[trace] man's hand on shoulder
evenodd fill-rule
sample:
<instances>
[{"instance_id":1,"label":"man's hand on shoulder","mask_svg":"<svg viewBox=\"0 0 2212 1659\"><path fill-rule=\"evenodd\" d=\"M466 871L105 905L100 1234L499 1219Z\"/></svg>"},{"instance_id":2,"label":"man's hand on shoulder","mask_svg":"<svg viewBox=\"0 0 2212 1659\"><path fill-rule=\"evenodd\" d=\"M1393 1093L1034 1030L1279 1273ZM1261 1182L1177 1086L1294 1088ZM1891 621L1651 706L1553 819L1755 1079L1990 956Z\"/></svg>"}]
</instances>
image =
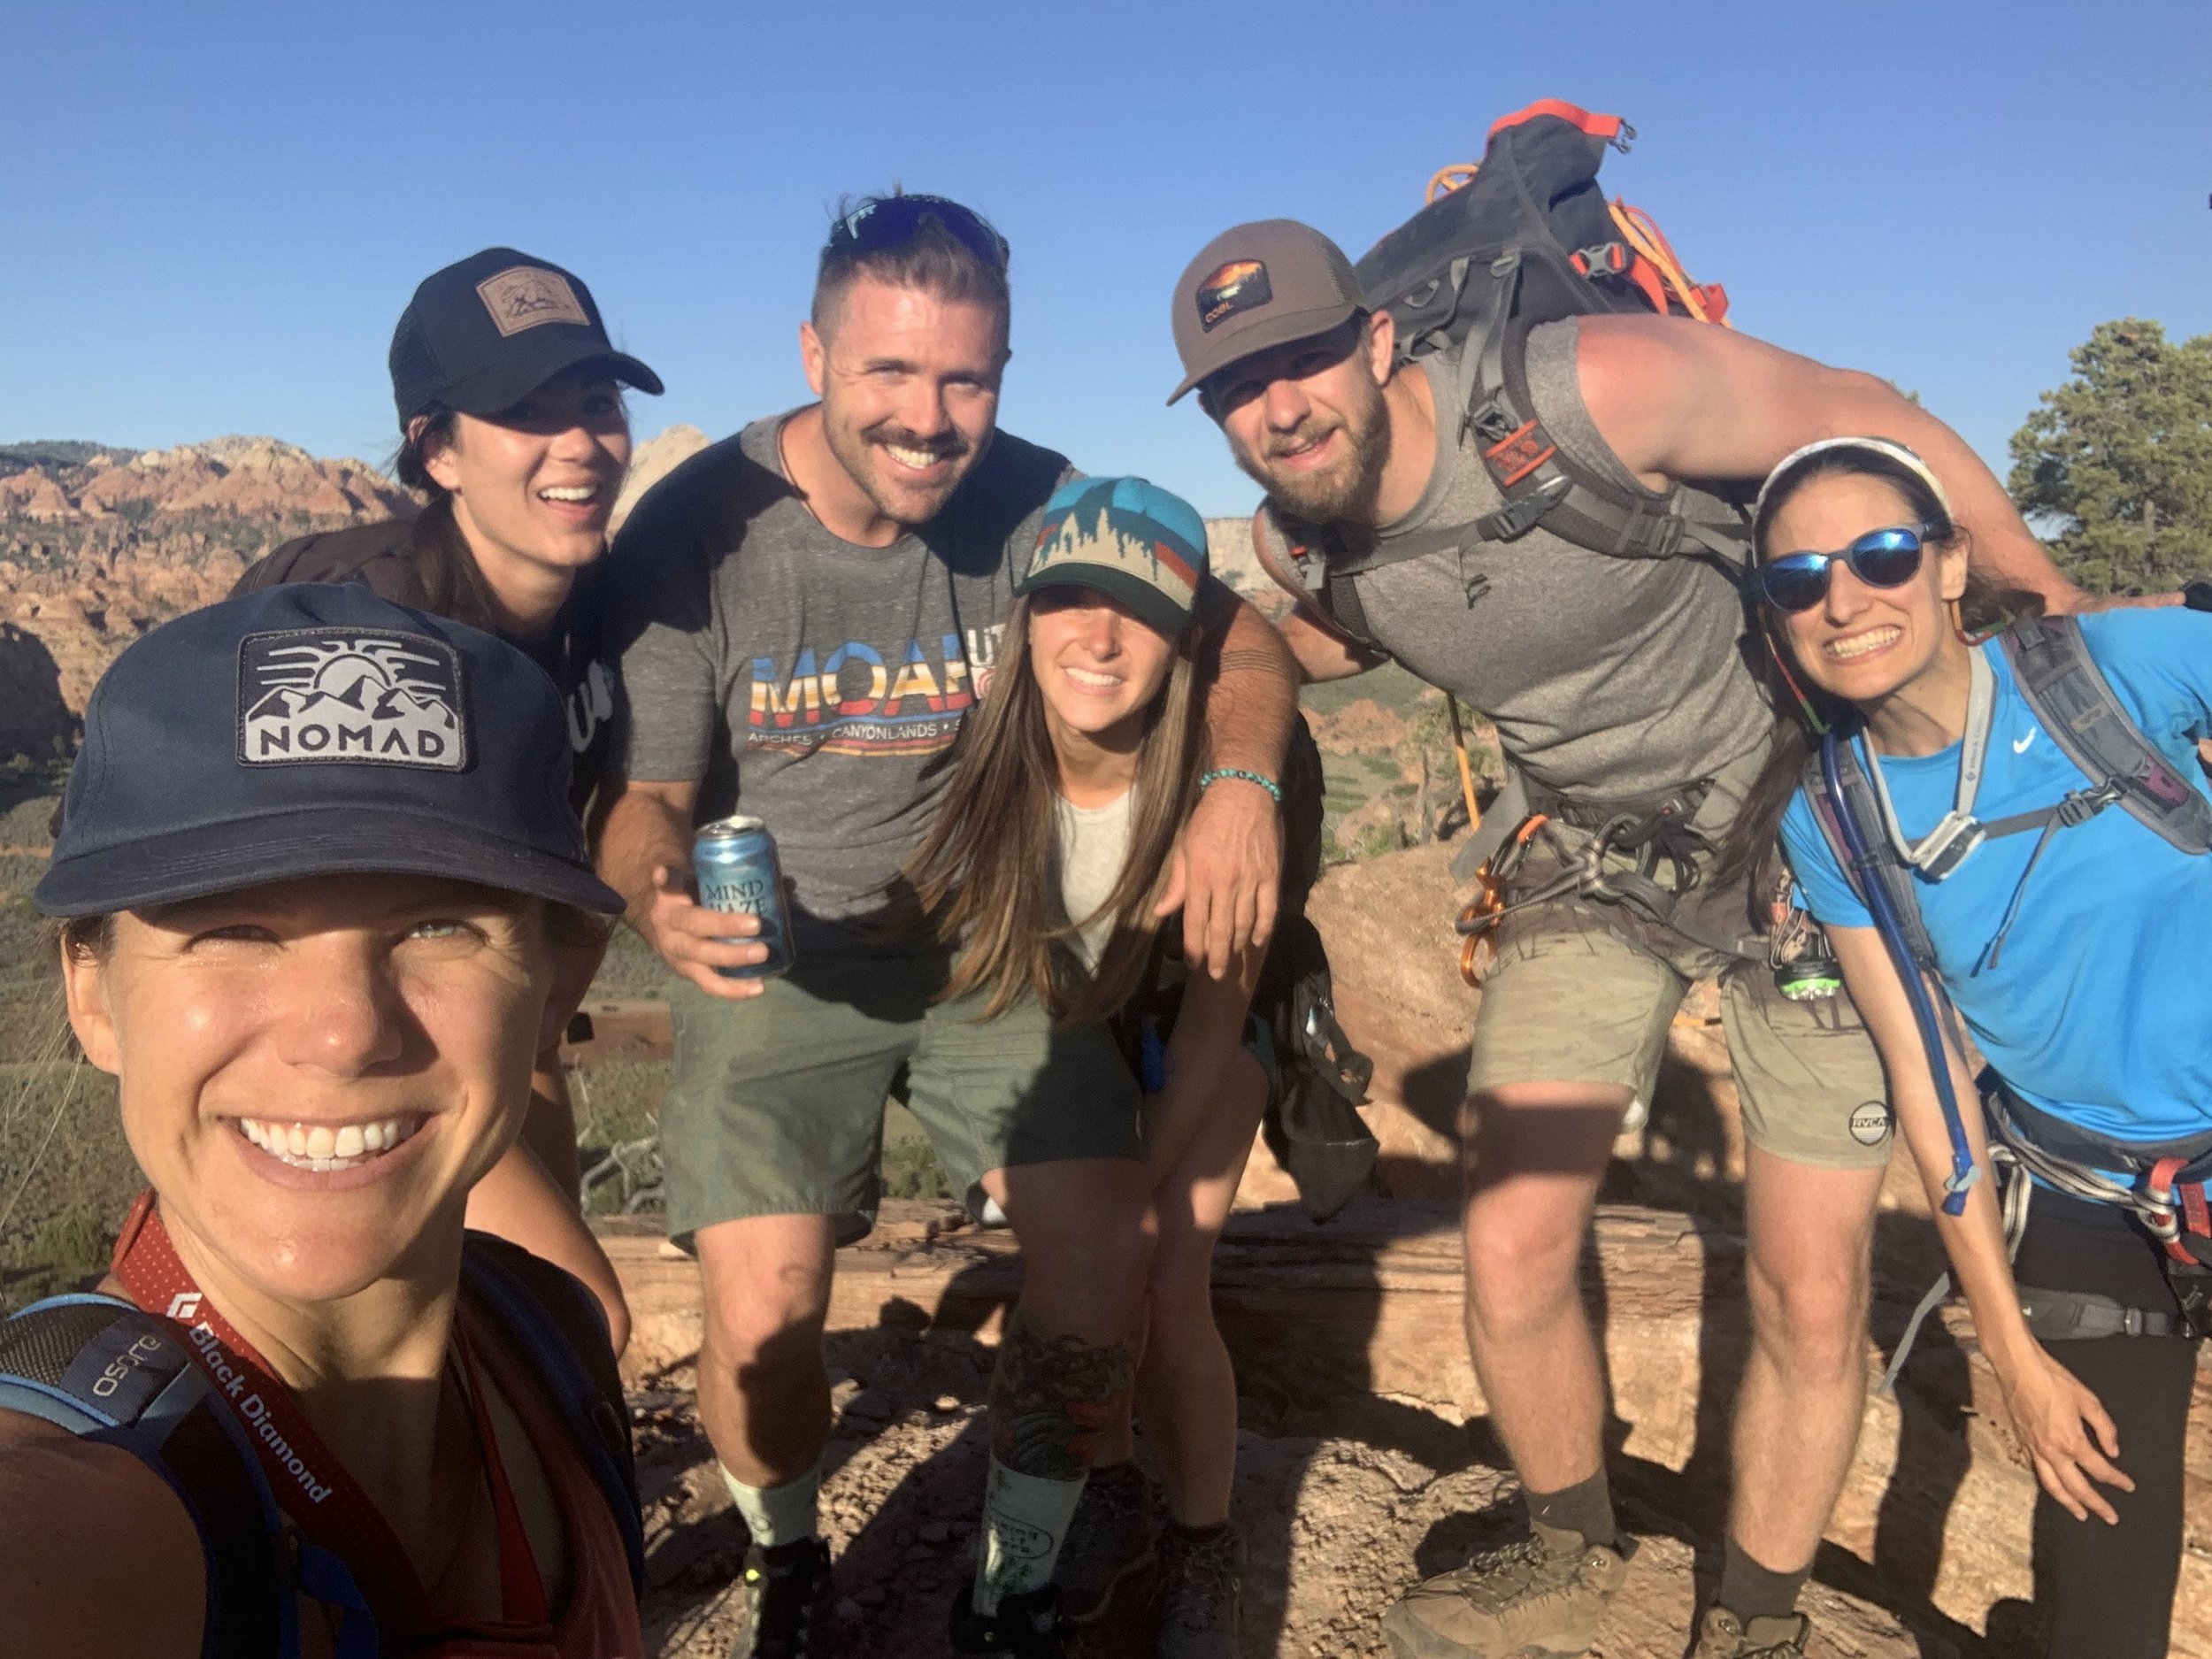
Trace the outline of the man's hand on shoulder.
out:
<instances>
[{"instance_id":1,"label":"man's hand on shoulder","mask_svg":"<svg viewBox=\"0 0 2212 1659\"><path fill-rule=\"evenodd\" d=\"M1279 811L1271 795L1257 783L1225 777L1204 789L1173 855L1168 887L1155 913L1165 918L1179 907L1184 912L1184 950L1187 962L1218 979L1230 972L1241 950L1263 949L1271 937L1276 917L1283 849Z\"/></svg>"}]
</instances>

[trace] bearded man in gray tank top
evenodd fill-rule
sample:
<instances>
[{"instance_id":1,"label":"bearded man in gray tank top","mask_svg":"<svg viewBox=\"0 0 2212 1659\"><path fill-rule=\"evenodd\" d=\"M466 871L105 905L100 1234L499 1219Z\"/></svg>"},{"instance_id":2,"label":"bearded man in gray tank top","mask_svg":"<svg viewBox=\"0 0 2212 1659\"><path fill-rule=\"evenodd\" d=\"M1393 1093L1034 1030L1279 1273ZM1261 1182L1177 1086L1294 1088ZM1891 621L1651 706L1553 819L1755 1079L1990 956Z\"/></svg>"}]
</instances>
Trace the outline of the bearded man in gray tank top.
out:
<instances>
[{"instance_id":1,"label":"bearded man in gray tank top","mask_svg":"<svg viewBox=\"0 0 2212 1659\"><path fill-rule=\"evenodd\" d=\"M1504 916L1472 1034L1464 1214L1467 1333L1490 1411L1525 1487L1533 1537L1413 1589L1384 1620L1400 1659L1584 1653L1633 1547L1617 1531L1602 1461L1603 1375L1576 1272L1599 1181L1624 1120L1648 1102L1672 1015L1694 979L1717 976L1747 1141L1748 1286L1755 1337L1732 1428L1735 1486L1722 1587L1701 1629L1697 1659L1801 1652L1809 1625L1793 1609L1850 1459L1860 1424L1871 1224L1891 1139L1879 1064L1847 1001L1789 1002L1776 990L1757 906L1741 880L1717 880L1713 856L1768 750L1775 718L1747 654L1756 649L1731 571L1717 557L1611 557L1536 526L1510 540L1482 540L1476 524L1503 503L1461 418L1457 352L1404 362L1387 311L1369 312L1345 255L1310 227L1278 219L1235 227L1201 250L1174 292L1174 329L1191 389L1270 500L1255 527L1279 580L1306 594L1286 555L1294 546L1387 553L1393 541L1437 548L1352 574L1356 638L1309 595L1280 626L1309 681L1342 679L1392 658L1490 718L1533 810L1548 815L1506 896L1557 892ZM1822 366L1717 326L1653 316L1603 315L1540 326L1527 335L1527 380L1537 416L1571 459L1629 491L1712 520L1729 510L1681 486L1757 480L1800 443L1832 433L1878 434L1912 445L1946 480L1985 572L2065 608L2076 601L1990 473L1953 433L1877 379ZM1609 844L1652 842L1651 861L1592 845L1609 823Z\"/></svg>"},{"instance_id":2,"label":"bearded man in gray tank top","mask_svg":"<svg viewBox=\"0 0 2212 1659\"><path fill-rule=\"evenodd\" d=\"M877 1205L885 1097L898 1074L955 1189L979 1214L995 1204L1020 1239L1025 1273L988 1396L993 1440L977 1580L952 1609L953 1650L1043 1659L1062 1652L1053 1577L1097 1437L1125 1411L1153 1233L1133 1082L1102 1025L1062 1027L1031 1000L989 1017L979 995L947 996L949 964L900 872L929 827L962 720L987 690L997 642L1067 460L995 426L1010 317L1004 241L978 214L941 197L867 197L832 227L800 347L817 403L759 421L683 465L642 499L611 550L605 632L622 665L611 780L596 821L601 869L670 969L676 1068L661 1120L671 1235L697 1249L707 1304L698 1382L700 1412L751 1540L740 1659L824 1659L845 1650L817 1506L832 1406L822 1343L836 1242L864 1232ZM1189 821L1170 900L1184 903L1187 952L1218 976L1271 926L1281 839L1271 789L1244 780L1210 788ZM1293 666L1276 633L1216 581L1196 592L1215 764L1278 776L1294 712ZM695 825L736 811L764 819L789 877L796 964L777 980L724 977L764 960L754 918L703 910L691 895L689 849Z\"/></svg>"}]
</instances>

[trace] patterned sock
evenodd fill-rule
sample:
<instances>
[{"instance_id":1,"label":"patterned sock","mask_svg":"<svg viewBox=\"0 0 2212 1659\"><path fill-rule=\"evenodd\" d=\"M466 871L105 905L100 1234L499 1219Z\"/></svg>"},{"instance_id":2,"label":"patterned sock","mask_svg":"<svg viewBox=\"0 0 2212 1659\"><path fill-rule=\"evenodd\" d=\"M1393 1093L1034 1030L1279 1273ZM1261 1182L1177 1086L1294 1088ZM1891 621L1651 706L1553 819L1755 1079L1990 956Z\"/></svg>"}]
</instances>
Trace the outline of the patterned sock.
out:
<instances>
[{"instance_id":1,"label":"patterned sock","mask_svg":"<svg viewBox=\"0 0 2212 1659\"><path fill-rule=\"evenodd\" d=\"M1583 1545L1614 1546L1617 1534L1607 1475L1601 1468L1596 1474L1576 1485L1550 1494L1525 1493L1526 1503L1532 1524L1553 1532L1572 1532L1579 1536Z\"/></svg>"},{"instance_id":2,"label":"patterned sock","mask_svg":"<svg viewBox=\"0 0 2212 1659\"><path fill-rule=\"evenodd\" d=\"M1083 1479L1062 1480L1022 1474L992 1457L985 1497L982 1544L972 1594L973 1610L987 1617L995 1614L1002 1600L1027 1594L1049 1583L1085 1484Z\"/></svg>"},{"instance_id":3,"label":"patterned sock","mask_svg":"<svg viewBox=\"0 0 2212 1659\"><path fill-rule=\"evenodd\" d=\"M1726 1540L1724 1570L1717 1599L1719 1604L1747 1623L1755 1618L1784 1618L1794 1613L1799 1594L1809 1576L1811 1565L1793 1572L1778 1572L1770 1570L1746 1553L1732 1535Z\"/></svg>"},{"instance_id":4,"label":"patterned sock","mask_svg":"<svg viewBox=\"0 0 2212 1659\"><path fill-rule=\"evenodd\" d=\"M754 1542L765 1550L811 1538L817 1533L820 1471L818 1463L800 1479L772 1487L757 1487L740 1481L725 1467L720 1472Z\"/></svg>"}]
</instances>

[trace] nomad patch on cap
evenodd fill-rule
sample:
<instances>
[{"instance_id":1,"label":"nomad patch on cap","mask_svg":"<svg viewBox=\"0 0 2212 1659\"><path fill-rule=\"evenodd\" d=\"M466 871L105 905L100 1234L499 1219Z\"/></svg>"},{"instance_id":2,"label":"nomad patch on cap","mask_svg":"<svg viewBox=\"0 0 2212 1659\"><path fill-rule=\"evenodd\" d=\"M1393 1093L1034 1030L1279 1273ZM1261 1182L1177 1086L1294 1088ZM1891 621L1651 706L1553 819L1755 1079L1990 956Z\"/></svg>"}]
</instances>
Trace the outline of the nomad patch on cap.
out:
<instances>
[{"instance_id":1,"label":"nomad patch on cap","mask_svg":"<svg viewBox=\"0 0 2212 1659\"><path fill-rule=\"evenodd\" d=\"M1210 565L1204 521L1187 502L1140 477L1071 480L1056 489L1048 503L1035 552L1015 592L1019 596L1053 587L1082 587L1111 597L1162 634L1178 634L1189 626L1195 613L1197 593Z\"/></svg>"},{"instance_id":2,"label":"nomad patch on cap","mask_svg":"<svg viewBox=\"0 0 2212 1659\"><path fill-rule=\"evenodd\" d=\"M458 655L442 641L384 630L286 630L248 635L240 645L238 759L250 765L356 762L463 771L467 764Z\"/></svg>"},{"instance_id":3,"label":"nomad patch on cap","mask_svg":"<svg viewBox=\"0 0 2212 1659\"><path fill-rule=\"evenodd\" d=\"M98 680L85 711L85 739L70 772L58 840L34 901L49 916L108 914L289 879L346 873L392 873L456 879L602 911L619 910L620 898L595 877L568 795L571 765L565 708L546 673L514 647L469 626L390 603L360 583L291 583L252 593L175 618L132 643Z\"/></svg>"}]
</instances>

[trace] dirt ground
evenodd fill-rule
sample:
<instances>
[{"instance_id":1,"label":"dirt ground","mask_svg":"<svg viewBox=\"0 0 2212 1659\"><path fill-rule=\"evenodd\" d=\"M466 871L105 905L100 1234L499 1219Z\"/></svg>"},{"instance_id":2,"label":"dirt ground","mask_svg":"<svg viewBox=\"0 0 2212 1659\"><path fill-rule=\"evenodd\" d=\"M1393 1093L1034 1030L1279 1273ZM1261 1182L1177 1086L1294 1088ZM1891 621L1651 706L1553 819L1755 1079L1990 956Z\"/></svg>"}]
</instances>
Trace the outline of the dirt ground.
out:
<instances>
[{"instance_id":1,"label":"dirt ground","mask_svg":"<svg viewBox=\"0 0 2212 1659\"><path fill-rule=\"evenodd\" d=\"M1246 1394L1235 1510L1250 1554L1240 1652L1249 1659L1360 1659L1388 1654L1378 1625L1382 1610L1407 1586L1514 1535L1521 1525L1516 1491L1479 1425L1463 1425L1407 1402L1330 1394L1325 1378ZM839 1416L826 1460L824 1526L836 1553L842 1655L854 1659L916 1659L945 1652L942 1633L952 1595L967 1573L987 1453L980 1409L992 1354L962 1332L921 1331L919 1319L831 1339ZM646 1612L649 1649L670 1659L722 1659L738 1633L741 1599L734 1582L746 1538L690 1413L692 1377L687 1364L650 1378L634 1398L652 1568ZM1603 1659L1681 1659L1700 1584L1708 1594L1718 1564L1712 1549L1630 1495L1622 1507L1640 1547L1595 1653ZM1992 1659L2007 1651L1957 1629L1910 1631L1888 1611L1818 1583L1802 1603L1816 1621L1813 1659ZM1073 1651L1082 1659L1146 1654L1148 1584L1126 1589Z\"/></svg>"}]
</instances>

